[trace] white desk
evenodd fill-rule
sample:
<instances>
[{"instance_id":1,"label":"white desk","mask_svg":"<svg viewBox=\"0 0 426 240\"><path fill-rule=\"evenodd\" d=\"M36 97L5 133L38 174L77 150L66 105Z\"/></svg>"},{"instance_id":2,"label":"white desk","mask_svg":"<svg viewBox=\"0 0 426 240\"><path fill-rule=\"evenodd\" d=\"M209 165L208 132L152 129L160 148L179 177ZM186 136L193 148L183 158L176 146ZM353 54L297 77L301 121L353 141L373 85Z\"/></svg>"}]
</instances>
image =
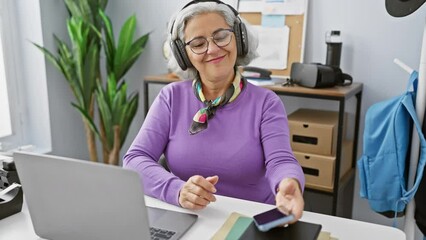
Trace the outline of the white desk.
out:
<instances>
[{"instance_id":1,"label":"white desk","mask_svg":"<svg viewBox=\"0 0 426 240\"><path fill-rule=\"evenodd\" d=\"M206 209L199 211L189 211L160 201L150 197L146 197L146 204L149 206L185 212L196 213L199 217L197 221L181 239L207 239L214 235L225 221L231 212L237 212L248 216L252 216L260 212L273 208L274 206L221 196L217 196L217 201L209 205ZM342 218L320 214L305 211L301 220L309 222L322 224L322 231L331 232L332 236L336 237L340 240L358 240L381 239L406 240L405 233L398 229L386 226ZM0 239L15 240L29 240L40 239L35 235L30 217L25 205L22 212L11 216L0 221Z\"/></svg>"}]
</instances>

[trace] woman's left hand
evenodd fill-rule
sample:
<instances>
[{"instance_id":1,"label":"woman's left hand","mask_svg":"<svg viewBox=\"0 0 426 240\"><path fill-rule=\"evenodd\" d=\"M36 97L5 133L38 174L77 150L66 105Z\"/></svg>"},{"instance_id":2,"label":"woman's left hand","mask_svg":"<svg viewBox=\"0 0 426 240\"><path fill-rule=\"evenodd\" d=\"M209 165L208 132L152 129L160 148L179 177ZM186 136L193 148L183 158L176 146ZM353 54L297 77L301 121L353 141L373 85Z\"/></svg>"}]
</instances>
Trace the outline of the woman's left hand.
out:
<instances>
[{"instance_id":1,"label":"woman's left hand","mask_svg":"<svg viewBox=\"0 0 426 240\"><path fill-rule=\"evenodd\" d=\"M302 216L303 211L304 207L304 201L303 197L298 181L292 178L284 178L280 183L277 190L276 199L276 206L279 210L285 214L293 214L295 218L291 223L298 221Z\"/></svg>"}]
</instances>

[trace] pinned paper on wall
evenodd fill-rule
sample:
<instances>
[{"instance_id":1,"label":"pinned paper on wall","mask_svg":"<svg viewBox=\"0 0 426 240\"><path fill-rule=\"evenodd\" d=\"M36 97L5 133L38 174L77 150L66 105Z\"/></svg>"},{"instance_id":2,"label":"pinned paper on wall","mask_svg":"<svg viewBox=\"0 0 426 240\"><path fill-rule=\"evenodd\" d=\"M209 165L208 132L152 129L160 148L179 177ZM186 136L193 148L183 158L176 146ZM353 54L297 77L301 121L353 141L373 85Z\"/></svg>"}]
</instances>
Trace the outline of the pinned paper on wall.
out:
<instances>
[{"instance_id":1,"label":"pinned paper on wall","mask_svg":"<svg viewBox=\"0 0 426 240\"><path fill-rule=\"evenodd\" d=\"M257 50L259 54L259 57L253 60L249 65L252 66L269 69L287 69L287 63L289 40L289 34L290 30L288 26L280 27L282 28L273 27L253 26L258 33L259 39L259 45Z\"/></svg>"},{"instance_id":2,"label":"pinned paper on wall","mask_svg":"<svg viewBox=\"0 0 426 240\"><path fill-rule=\"evenodd\" d=\"M251 62L249 66L265 68L271 71L272 75L286 77L290 76L292 63L297 62L303 62L304 56L305 41L306 21L308 13L308 0L239 0L239 9L241 18L245 20L257 29L260 43L257 51L260 57Z\"/></svg>"},{"instance_id":3,"label":"pinned paper on wall","mask_svg":"<svg viewBox=\"0 0 426 240\"><path fill-rule=\"evenodd\" d=\"M277 1L269 2L265 2L262 7L262 14L271 15L299 15L304 14L306 8L306 4L307 4L306 0L287 0L283 2L275 2Z\"/></svg>"},{"instance_id":4,"label":"pinned paper on wall","mask_svg":"<svg viewBox=\"0 0 426 240\"><path fill-rule=\"evenodd\" d=\"M238 7L238 0L222 0L222 2L231 6L235 9L239 8Z\"/></svg>"},{"instance_id":5,"label":"pinned paper on wall","mask_svg":"<svg viewBox=\"0 0 426 240\"><path fill-rule=\"evenodd\" d=\"M261 12L261 8L262 10L264 7L264 1L262 0L240 0L238 8L238 10L240 13L245 12Z\"/></svg>"},{"instance_id":6,"label":"pinned paper on wall","mask_svg":"<svg viewBox=\"0 0 426 240\"><path fill-rule=\"evenodd\" d=\"M285 25L285 16L283 15L264 15L263 13L261 21L261 25L265 27L284 27Z\"/></svg>"}]
</instances>

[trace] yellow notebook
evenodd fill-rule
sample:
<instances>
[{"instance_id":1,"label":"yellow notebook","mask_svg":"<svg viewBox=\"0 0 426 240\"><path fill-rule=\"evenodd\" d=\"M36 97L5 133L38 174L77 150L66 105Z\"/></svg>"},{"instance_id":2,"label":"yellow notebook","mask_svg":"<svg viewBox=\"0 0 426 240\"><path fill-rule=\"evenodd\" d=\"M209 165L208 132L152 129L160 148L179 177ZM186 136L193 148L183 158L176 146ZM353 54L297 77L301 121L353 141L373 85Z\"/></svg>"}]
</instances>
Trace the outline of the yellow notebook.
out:
<instances>
[{"instance_id":1,"label":"yellow notebook","mask_svg":"<svg viewBox=\"0 0 426 240\"><path fill-rule=\"evenodd\" d=\"M247 217L243 215L236 212L232 212L230 215L221 227L215 234L211 239L212 240L222 240L227 239L227 237L234 225L240 217L245 217L245 218ZM241 233L244 232L243 230Z\"/></svg>"}]
</instances>

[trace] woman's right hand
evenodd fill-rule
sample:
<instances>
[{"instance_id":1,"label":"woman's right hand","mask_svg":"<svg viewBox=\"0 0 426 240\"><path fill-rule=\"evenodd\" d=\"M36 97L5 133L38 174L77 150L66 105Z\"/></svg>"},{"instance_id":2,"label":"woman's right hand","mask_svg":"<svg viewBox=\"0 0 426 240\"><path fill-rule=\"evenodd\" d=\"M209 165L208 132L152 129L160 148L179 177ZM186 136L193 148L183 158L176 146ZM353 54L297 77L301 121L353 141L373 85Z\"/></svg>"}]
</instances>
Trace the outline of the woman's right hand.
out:
<instances>
[{"instance_id":1,"label":"woman's right hand","mask_svg":"<svg viewBox=\"0 0 426 240\"><path fill-rule=\"evenodd\" d=\"M210 202L214 202L217 200L213 194L217 191L214 185L218 182L218 176L214 176L205 178L198 175L196 175L189 178L180 191L179 196L179 204L184 208L195 210L202 209L206 207Z\"/></svg>"}]
</instances>

